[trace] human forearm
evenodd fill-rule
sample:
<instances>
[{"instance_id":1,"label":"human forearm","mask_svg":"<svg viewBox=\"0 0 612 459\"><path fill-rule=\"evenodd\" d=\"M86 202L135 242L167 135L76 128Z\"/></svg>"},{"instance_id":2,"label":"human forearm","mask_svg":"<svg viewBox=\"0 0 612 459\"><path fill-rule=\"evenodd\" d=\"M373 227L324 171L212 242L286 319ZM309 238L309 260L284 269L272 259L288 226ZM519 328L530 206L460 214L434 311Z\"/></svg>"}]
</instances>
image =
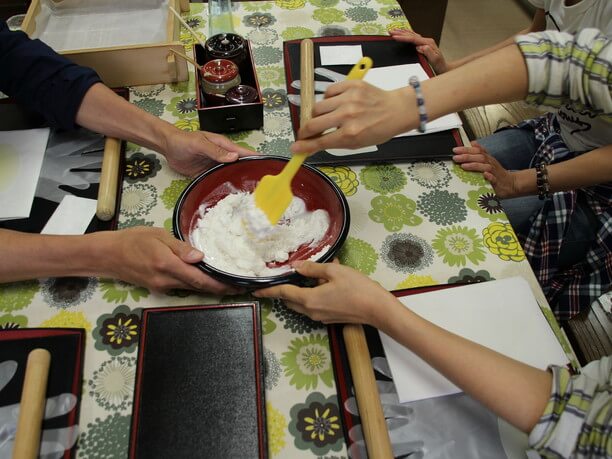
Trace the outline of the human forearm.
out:
<instances>
[{"instance_id":1,"label":"human forearm","mask_svg":"<svg viewBox=\"0 0 612 459\"><path fill-rule=\"evenodd\" d=\"M32 234L0 229L1 264L0 262L0 283L36 278L70 276L92 276L104 274L101 261L104 256L108 257L109 253L105 248L103 232L84 236L61 236Z\"/></svg>"},{"instance_id":2,"label":"human forearm","mask_svg":"<svg viewBox=\"0 0 612 459\"><path fill-rule=\"evenodd\" d=\"M543 10L538 9L535 14L531 25L515 34L496 44L459 59L447 63L447 70L449 71L492 53L514 43L514 39L518 35L544 30L545 26L545 14Z\"/></svg>"},{"instance_id":3,"label":"human forearm","mask_svg":"<svg viewBox=\"0 0 612 459\"><path fill-rule=\"evenodd\" d=\"M612 145L608 145L580 155L572 159L547 166L549 186L551 192L564 191L592 186L605 183L612 182ZM517 194L510 197L533 195L538 193L536 181L536 173L534 168L514 172Z\"/></svg>"},{"instance_id":4,"label":"human forearm","mask_svg":"<svg viewBox=\"0 0 612 459\"><path fill-rule=\"evenodd\" d=\"M467 393L482 403L498 415L525 432L530 432L542 414L550 395L552 377L549 372L530 367L449 332L429 322L413 313L393 298L386 306L387 314L381 314L377 327L397 341L411 350Z\"/></svg>"},{"instance_id":5,"label":"human forearm","mask_svg":"<svg viewBox=\"0 0 612 459\"><path fill-rule=\"evenodd\" d=\"M171 133L177 130L176 127L140 109L127 101L102 84L95 84L86 94L77 113L76 120L77 124L105 135L130 141L165 154L168 149L167 142Z\"/></svg>"}]
</instances>

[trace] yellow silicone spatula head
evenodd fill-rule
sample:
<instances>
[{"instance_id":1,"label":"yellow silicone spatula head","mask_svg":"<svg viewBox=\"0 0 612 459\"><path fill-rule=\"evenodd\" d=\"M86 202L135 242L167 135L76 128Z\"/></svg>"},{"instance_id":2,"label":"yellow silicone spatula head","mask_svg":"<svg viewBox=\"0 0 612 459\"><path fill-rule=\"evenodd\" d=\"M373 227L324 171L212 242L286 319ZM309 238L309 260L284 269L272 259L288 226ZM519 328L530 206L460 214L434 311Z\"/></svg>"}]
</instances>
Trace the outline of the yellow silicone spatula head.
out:
<instances>
[{"instance_id":1,"label":"yellow silicone spatula head","mask_svg":"<svg viewBox=\"0 0 612 459\"><path fill-rule=\"evenodd\" d=\"M254 198L255 206L265 214L271 225L275 225L288 207L293 197L291 189L291 181L308 155L299 153L293 156L278 175L266 175L261 179L254 192ZM314 98L314 66L313 43L309 38L301 41L300 54L300 80L301 84L300 95L300 123L303 124L311 118ZM347 79L361 79L372 66L372 60L365 56L356 64L348 74Z\"/></svg>"}]
</instances>

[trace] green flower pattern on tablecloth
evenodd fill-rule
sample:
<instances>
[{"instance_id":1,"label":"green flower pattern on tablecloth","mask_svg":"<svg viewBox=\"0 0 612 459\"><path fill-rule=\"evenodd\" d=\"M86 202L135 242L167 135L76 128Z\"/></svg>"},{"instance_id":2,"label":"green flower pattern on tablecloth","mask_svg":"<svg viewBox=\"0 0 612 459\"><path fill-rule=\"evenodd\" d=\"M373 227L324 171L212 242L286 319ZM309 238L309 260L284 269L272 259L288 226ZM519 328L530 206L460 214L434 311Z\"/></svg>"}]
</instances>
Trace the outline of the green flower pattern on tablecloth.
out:
<instances>
[{"instance_id":1,"label":"green flower pattern on tablecloth","mask_svg":"<svg viewBox=\"0 0 612 459\"><path fill-rule=\"evenodd\" d=\"M299 335L310 333L315 330L319 330L325 326L320 322L314 321L302 314L296 312L285 305L283 301L284 300L276 299L273 302L272 311L277 320L283 323L283 327L295 334L301 334Z\"/></svg>"},{"instance_id":2,"label":"green flower pattern on tablecloth","mask_svg":"<svg viewBox=\"0 0 612 459\"><path fill-rule=\"evenodd\" d=\"M360 173L360 179L365 188L381 194L396 193L401 191L405 186L407 182L406 174L398 167L390 164L379 165L367 166L362 169Z\"/></svg>"},{"instance_id":3,"label":"green flower pattern on tablecloth","mask_svg":"<svg viewBox=\"0 0 612 459\"><path fill-rule=\"evenodd\" d=\"M420 212L427 217L430 221L439 225L448 225L464 221L467 215L467 210L465 206L465 201L459 197L458 193L451 192L444 190L432 190L432 191L421 194L419 198L417 207Z\"/></svg>"},{"instance_id":4,"label":"green flower pattern on tablecloth","mask_svg":"<svg viewBox=\"0 0 612 459\"><path fill-rule=\"evenodd\" d=\"M382 26L375 22L366 22L364 23L358 24L351 30L354 35L386 35L386 29Z\"/></svg>"},{"instance_id":5,"label":"green flower pattern on tablecloth","mask_svg":"<svg viewBox=\"0 0 612 459\"><path fill-rule=\"evenodd\" d=\"M318 456L324 455L330 451L341 451L343 442L340 415L334 395L326 398L321 392L312 392L307 398L305 402L297 404L290 409L291 420L289 424L289 431L294 437L295 447L304 450L309 450Z\"/></svg>"},{"instance_id":6,"label":"green flower pattern on tablecloth","mask_svg":"<svg viewBox=\"0 0 612 459\"><path fill-rule=\"evenodd\" d=\"M149 296L149 292L146 288L133 285L120 280L108 279L102 279L100 283L100 289L103 293L102 298L111 303L124 303L129 297L131 301L139 302L142 298L146 298Z\"/></svg>"},{"instance_id":7,"label":"green flower pattern on tablecloth","mask_svg":"<svg viewBox=\"0 0 612 459\"><path fill-rule=\"evenodd\" d=\"M86 427L79 437L78 448L80 454L92 459L113 458L118 458L127 457L128 452L130 425L130 416L115 413L102 420L97 417L93 423L88 423Z\"/></svg>"},{"instance_id":8,"label":"green flower pattern on tablecloth","mask_svg":"<svg viewBox=\"0 0 612 459\"><path fill-rule=\"evenodd\" d=\"M278 38L278 34L275 30L266 28L258 28L248 33L246 37L252 44L261 45L272 45Z\"/></svg>"},{"instance_id":9,"label":"green flower pattern on tablecloth","mask_svg":"<svg viewBox=\"0 0 612 459\"><path fill-rule=\"evenodd\" d=\"M276 0L275 3L279 8L284 9L293 10L298 9L304 7L304 6L306 2L305 0Z\"/></svg>"},{"instance_id":10,"label":"green flower pattern on tablecloth","mask_svg":"<svg viewBox=\"0 0 612 459\"><path fill-rule=\"evenodd\" d=\"M157 190L153 185L141 183L134 183L136 184L125 185L123 191L121 199L121 210L122 214L131 217L139 217L148 214L157 202Z\"/></svg>"},{"instance_id":11,"label":"green flower pattern on tablecloth","mask_svg":"<svg viewBox=\"0 0 612 459\"><path fill-rule=\"evenodd\" d=\"M124 176L124 180L130 183L147 180L156 176L161 169L161 163L155 154L145 154L138 152L129 156L126 161Z\"/></svg>"},{"instance_id":12,"label":"green flower pattern on tablecloth","mask_svg":"<svg viewBox=\"0 0 612 459\"><path fill-rule=\"evenodd\" d=\"M276 21L275 17L269 13L264 13L256 12L258 13L249 14L243 17L242 21L245 26L258 28L272 26Z\"/></svg>"},{"instance_id":13,"label":"green flower pattern on tablecloth","mask_svg":"<svg viewBox=\"0 0 612 459\"><path fill-rule=\"evenodd\" d=\"M46 303L55 308L64 309L83 304L91 299L98 284L98 280L94 278L78 277L64 277L60 278L51 278L44 282L41 289L42 297Z\"/></svg>"},{"instance_id":14,"label":"green flower pattern on tablecloth","mask_svg":"<svg viewBox=\"0 0 612 459\"><path fill-rule=\"evenodd\" d=\"M95 341L95 348L101 350L105 350L114 356L118 355L124 352L130 353L135 351L138 343L140 330L140 319L141 309L137 309L131 310L127 305L120 305L114 309L112 313L108 314L103 314L98 318L96 326L92 333Z\"/></svg>"},{"instance_id":15,"label":"green flower pattern on tablecloth","mask_svg":"<svg viewBox=\"0 0 612 459\"><path fill-rule=\"evenodd\" d=\"M269 65L265 66L261 63L257 63L256 68L257 73L260 85L267 86L283 86L285 83L285 79L284 70L282 66Z\"/></svg>"},{"instance_id":16,"label":"green flower pattern on tablecloth","mask_svg":"<svg viewBox=\"0 0 612 459\"><path fill-rule=\"evenodd\" d=\"M395 271L404 273L409 272L418 272L430 266L433 261L433 251L430 245L423 239L415 235L406 233L388 235L381 246L381 257L388 267Z\"/></svg>"},{"instance_id":17,"label":"green flower pattern on tablecloth","mask_svg":"<svg viewBox=\"0 0 612 459\"><path fill-rule=\"evenodd\" d=\"M285 29L285 30L281 32L281 36L284 41L288 41L305 38L310 38L314 36L314 31L308 28L304 27L296 26L298 27L289 27Z\"/></svg>"},{"instance_id":18,"label":"green flower pattern on tablecloth","mask_svg":"<svg viewBox=\"0 0 612 459\"><path fill-rule=\"evenodd\" d=\"M191 118L193 119L183 119L177 120L174 124L176 127L184 131L193 132L199 130L199 120L195 118Z\"/></svg>"},{"instance_id":19,"label":"green flower pattern on tablecloth","mask_svg":"<svg viewBox=\"0 0 612 459\"><path fill-rule=\"evenodd\" d=\"M161 199L166 209L173 209L180 195L191 181L188 179L177 179L172 181L170 185L162 192Z\"/></svg>"},{"instance_id":20,"label":"green flower pattern on tablecloth","mask_svg":"<svg viewBox=\"0 0 612 459\"><path fill-rule=\"evenodd\" d=\"M275 354L271 351L265 348L264 353L265 375L265 384L267 390L272 390L278 383L280 379L282 373L282 369L279 361Z\"/></svg>"},{"instance_id":21,"label":"green flower pattern on tablecloth","mask_svg":"<svg viewBox=\"0 0 612 459\"><path fill-rule=\"evenodd\" d=\"M339 0L310 0L311 4L318 8L331 8L336 6L339 2Z\"/></svg>"},{"instance_id":22,"label":"green flower pattern on tablecloth","mask_svg":"<svg viewBox=\"0 0 612 459\"><path fill-rule=\"evenodd\" d=\"M262 143L258 149L259 154L266 155L274 155L288 157L292 156L289 149L292 143L289 139L283 138L272 138L274 139L267 140Z\"/></svg>"},{"instance_id":23,"label":"green flower pattern on tablecloth","mask_svg":"<svg viewBox=\"0 0 612 459\"><path fill-rule=\"evenodd\" d=\"M431 276L427 275L421 275L411 274L402 281L396 285L395 289L404 289L420 287L436 285L439 284Z\"/></svg>"},{"instance_id":24,"label":"green flower pattern on tablecloth","mask_svg":"<svg viewBox=\"0 0 612 459\"><path fill-rule=\"evenodd\" d=\"M376 20L378 16L378 14L375 10L371 8L361 7L354 7L346 10L346 14L348 18L356 22L362 23L369 22Z\"/></svg>"},{"instance_id":25,"label":"green flower pattern on tablecloth","mask_svg":"<svg viewBox=\"0 0 612 459\"><path fill-rule=\"evenodd\" d=\"M451 179L450 172L443 162L439 161L435 162L415 162L408 165L407 169L407 173L411 180L428 189L439 189L447 186Z\"/></svg>"},{"instance_id":26,"label":"green flower pattern on tablecloth","mask_svg":"<svg viewBox=\"0 0 612 459\"><path fill-rule=\"evenodd\" d=\"M331 359L329 352L329 344L327 335L315 334L306 337L302 337L292 340L289 346L288 351L284 352L280 362L284 370L285 376L290 377L290 384L295 386L298 389L304 389L309 390L317 388L319 380L327 386L332 388L333 378L333 371Z\"/></svg>"},{"instance_id":27,"label":"green flower pattern on tablecloth","mask_svg":"<svg viewBox=\"0 0 612 459\"><path fill-rule=\"evenodd\" d=\"M4 314L0 316L0 330L6 330L10 329L23 328L27 327L28 323L28 318L22 315Z\"/></svg>"},{"instance_id":28,"label":"green flower pattern on tablecloth","mask_svg":"<svg viewBox=\"0 0 612 459\"><path fill-rule=\"evenodd\" d=\"M318 168L334 181L334 182L346 196L353 196L357 191L359 183L357 176L348 166L323 166Z\"/></svg>"},{"instance_id":29,"label":"green flower pattern on tablecloth","mask_svg":"<svg viewBox=\"0 0 612 459\"><path fill-rule=\"evenodd\" d=\"M342 11L335 8L321 8L315 10L313 14L313 18L324 24L333 24L347 21Z\"/></svg>"},{"instance_id":30,"label":"green flower pattern on tablecloth","mask_svg":"<svg viewBox=\"0 0 612 459\"><path fill-rule=\"evenodd\" d=\"M91 332L92 327L91 323L88 321L83 312L79 312L62 310L62 311L40 324L40 327L47 328L81 328Z\"/></svg>"},{"instance_id":31,"label":"green flower pattern on tablecloth","mask_svg":"<svg viewBox=\"0 0 612 459\"><path fill-rule=\"evenodd\" d=\"M270 88L267 88L262 91L262 97L264 106L264 110L269 111L279 110L283 108L287 103L287 96L285 90L278 90Z\"/></svg>"},{"instance_id":32,"label":"green flower pattern on tablecloth","mask_svg":"<svg viewBox=\"0 0 612 459\"><path fill-rule=\"evenodd\" d=\"M351 267L367 275L368 275L375 271L378 259L378 255L375 249L368 242L349 236L343 246L338 253L338 257L341 263Z\"/></svg>"},{"instance_id":33,"label":"green flower pattern on tablecloth","mask_svg":"<svg viewBox=\"0 0 612 459\"><path fill-rule=\"evenodd\" d=\"M173 98L170 102L166 107L166 110L170 111L173 115L177 117L186 116L197 116L197 104L195 96L186 95Z\"/></svg>"},{"instance_id":34,"label":"green flower pattern on tablecloth","mask_svg":"<svg viewBox=\"0 0 612 459\"><path fill-rule=\"evenodd\" d=\"M10 312L22 309L29 305L32 301L35 295L39 290L39 282L36 280L29 281L0 284L0 311Z\"/></svg>"},{"instance_id":35,"label":"green flower pattern on tablecloth","mask_svg":"<svg viewBox=\"0 0 612 459\"><path fill-rule=\"evenodd\" d=\"M409 162L401 165L327 166L319 168L337 184L349 201L352 221L349 236L338 254L341 262L367 274L390 290L440 284L481 282L529 270L525 256L491 189L480 173L467 172L451 162ZM214 303L220 298L177 289L164 297L122 282L105 280L92 281L85 278L0 285L0 329L19 327L72 327L85 329L88 334L78 457L86 458L127 456L136 354L139 339L141 307ZM298 458L317 457L333 459L347 456L331 362L326 326L290 309L280 300L260 300L267 410L269 456ZM390 29L410 29L395 0L280 0L234 3L234 30L249 39L264 100L265 131L232 132L230 139L258 153L287 156L295 135L290 128L281 42L315 36L386 35ZM118 227L157 226L171 233L173 205L190 180L170 170L165 159L156 152L128 143ZM190 68L188 81L130 88L131 102L183 130L192 132L201 129L195 107L195 72ZM190 12L182 16L205 41L208 29L206 4L192 3ZM196 41L184 27L178 33L188 55ZM225 297L221 301L253 301L252 296Z\"/></svg>"},{"instance_id":36,"label":"green flower pattern on tablecloth","mask_svg":"<svg viewBox=\"0 0 612 459\"><path fill-rule=\"evenodd\" d=\"M504 219L504 215L502 206L500 200L490 188L485 187L481 187L478 189L469 191L468 194L469 199L466 204L469 208L477 211L480 217L492 220Z\"/></svg>"},{"instance_id":37,"label":"green flower pattern on tablecloth","mask_svg":"<svg viewBox=\"0 0 612 459\"><path fill-rule=\"evenodd\" d=\"M493 223L483 230L483 234L484 242L490 252L496 255L501 259L505 261L511 261L518 262L525 259L525 255L512 227L509 223Z\"/></svg>"},{"instance_id":38,"label":"green flower pattern on tablecloth","mask_svg":"<svg viewBox=\"0 0 612 459\"><path fill-rule=\"evenodd\" d=\"M485 270L480 270L476 272L469 268L462 268L457 275L452 277L448 279L448 284L457 283L463 284L466 283L470 284L473 283L478 283L487 281L495 279L491 276L489 272Z\"/></svg>"},{"instance_id":39,"label":"green flower pattern on tablecloth","mask_svg":"<svg viewBox=\"0 0 612 459\"><path fill-rule=\"evenodd\" d=\"M140 108L158 117L161 116L164 110L164 104L163 100L150 98L147 97L133 101L134 104Z\"/></svg>"},{"instance_id":40,"label":"green flower pattern on tablecloth","mask_svg":"<svg viewBox=\"0 0 612 459\"><path fill-rule=\"evenodd\" d=\"M326 37L327 36L343 36L350 35L350 31L348 28L338 25L326 25L318 29L316 36Z\"/></svg>"},{"instance_id":41,"label":"green flower pattern on tablecloth","mask_svg":"<svg viewBox=\"0 0 612 459\"><path fill-rule=\"evenodd\" d=\"M154 226L154 222L152 221L145 220L144 218L130 218L125 220L118 223L118 229L123 229L138 226L147 226L151 227Z\"/></svg>"},{"instance_id":42,"label":"green flower pattern on tablecloth","mask_svg":"<svg viewBox=\"0 0 612 459\"><path fill-rule=\"evenodd\" d=\"M443 228L438 231L433 241L432 246L445 263L451 266L464 266L468 261L477 265L485 259L482 241L479 237L475 229L462 226L453 226L448 228Z\"/></svg>"},{"instance_id":43,"label":"green flower pattern on tablecloth","mask_svg":"<svg viewBox=\"0 0 612 459\"><path fill-rule=\"evenodd\" d=\"M253 52L254 58L257 65L267 65L276 64L282 61L282 51L276 47L270 46L264 46L256 48Z\"/></svg>"},{"instance_id":44,"label":"green flower pattern on tablecloth","mask_svg":"<svg viewBox=\"0 0 612 459\"><path fill-rule=\"evenodd\" d=\"M132 405L133 393L136 369L136 357L111 357L111 359L104 362L93 374L92 378L88 381L89 393L96 401L101 406L106 410L116 411L125 409Z\"/></svg>"},{"instance_id":45,"label":"green flower pattern on tablecloth","mask_svg":"<svg viewBox=\"0 0 612 459\"><path fill-rule=\"evenodd\" d=\"M378 223L382 223L387 231L392 232L396 232L402 229L404 225L411 226L418 226L422 221L420 217L414 214L416 207L416 203L405 196L400 194L390 196L378 196L371 201L372 210L368 212L369 218Z\"/></svg>"},{"instance_id":46,"label":"green flower pattern on tablecloth","mask_svg":"<svg viewBox=\"0 0 612 459\"><path fill-rule=\"evenodd\" d=\"M286 436L287 422L281 411L277 410L269 401L266 404L266 419L267 427L268 449L272 457L276 456L283 450L286 445Z\"/></svg>"},{"instance_id":47,"label":"green flower pattern on tablecloth","mask_svg":"<svg viewBox=\"0 0 612 459\"><path fill-rule=\"evenodd\" d=\"M452 173L458 177L461 181L470 185L481 186L485 186L488 182L484 178L482 173L463 170L458 164L454 163L452 165Z\"/></svg>"}]
</instances>

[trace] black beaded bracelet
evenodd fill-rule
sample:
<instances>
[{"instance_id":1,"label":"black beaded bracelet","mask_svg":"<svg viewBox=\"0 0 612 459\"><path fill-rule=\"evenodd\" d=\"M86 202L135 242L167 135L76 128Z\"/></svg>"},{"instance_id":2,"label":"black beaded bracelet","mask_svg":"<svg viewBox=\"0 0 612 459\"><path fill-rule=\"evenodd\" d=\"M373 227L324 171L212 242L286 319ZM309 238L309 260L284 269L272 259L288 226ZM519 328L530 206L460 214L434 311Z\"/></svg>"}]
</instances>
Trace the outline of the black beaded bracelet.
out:
<instances>
[{"instance_id":1,"label":"black beaded bracelet","mask_svg":"<svg viewBox=\"0 0 612 459\"><path fill-rule=\"evenodd\" d=\"M426 124L428 119L424 99L419 80L416 76L411 76L409 79L409 83L413 88L415 92L416 99L419 116L419 122L418 131L422 133L426 132Z\"/></svg>"},{"instance_id":2,"label":"black beaded bracelet","mask_svg":"<svg viewBox=\"0 0 612 459\"><path fill-rule=\"evenodd\" d=\"M536 165L536 182L538 193L538 198L541 200L547 199L551 196L549 183L548 178L548 172L545 163L540 163Z\"/></svg>"}]
</instances>

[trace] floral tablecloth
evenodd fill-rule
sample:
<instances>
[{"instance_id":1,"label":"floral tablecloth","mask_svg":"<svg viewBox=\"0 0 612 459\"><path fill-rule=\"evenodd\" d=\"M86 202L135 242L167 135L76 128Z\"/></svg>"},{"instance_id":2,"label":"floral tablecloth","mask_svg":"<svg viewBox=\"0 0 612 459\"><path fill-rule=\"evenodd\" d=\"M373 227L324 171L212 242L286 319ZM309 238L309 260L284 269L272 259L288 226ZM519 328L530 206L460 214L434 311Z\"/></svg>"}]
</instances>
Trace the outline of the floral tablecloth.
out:
<instances>
[{"instance_id":1,"label":"floral tablecloth","mask_svg":"<svg viewBox=\"0 0 612 459\"><path fill-rule=\"evenodd\" d=\"M547 304L495 195L479 174L467 173L449 162L414 163L321 168L337 182L349 201L352 219L350 234L339 255L342 262L357 269L391 289L452 282L485 280L520 275L527 279L542 306ZM141 310L146 307L210 303L227 299L178 291L162 296L122 282L93 278L32 281L0 286L0 327L79 327L87 330L83 393L80 420L79 458L125 457L127 453ZM262 312L266 368L266 387L269 452L271 457L345 457L348 452L343 438L326 327L289 310L278 301L264 301ZM386 34L389 29L410 27L395 0L279 0L234 3L234 30L251 41L265 103L265 123L262 131L242 132L229 136L235 141L265 154L287 155L293 138L286 95L282 50L282 41L315 36L357 34ZM189 180L170 170L161 155L128 143L119 228L137 225L161 226L170 231L173 205ZM131 88L131 102L185 130L198 130L193 75L189 82ZM207 28L206 5L192 3L190 12L184 15L188 24L206 39ZM194 39L183 29L181 39L190 51Z\"/></svg>"}]
</instances>

